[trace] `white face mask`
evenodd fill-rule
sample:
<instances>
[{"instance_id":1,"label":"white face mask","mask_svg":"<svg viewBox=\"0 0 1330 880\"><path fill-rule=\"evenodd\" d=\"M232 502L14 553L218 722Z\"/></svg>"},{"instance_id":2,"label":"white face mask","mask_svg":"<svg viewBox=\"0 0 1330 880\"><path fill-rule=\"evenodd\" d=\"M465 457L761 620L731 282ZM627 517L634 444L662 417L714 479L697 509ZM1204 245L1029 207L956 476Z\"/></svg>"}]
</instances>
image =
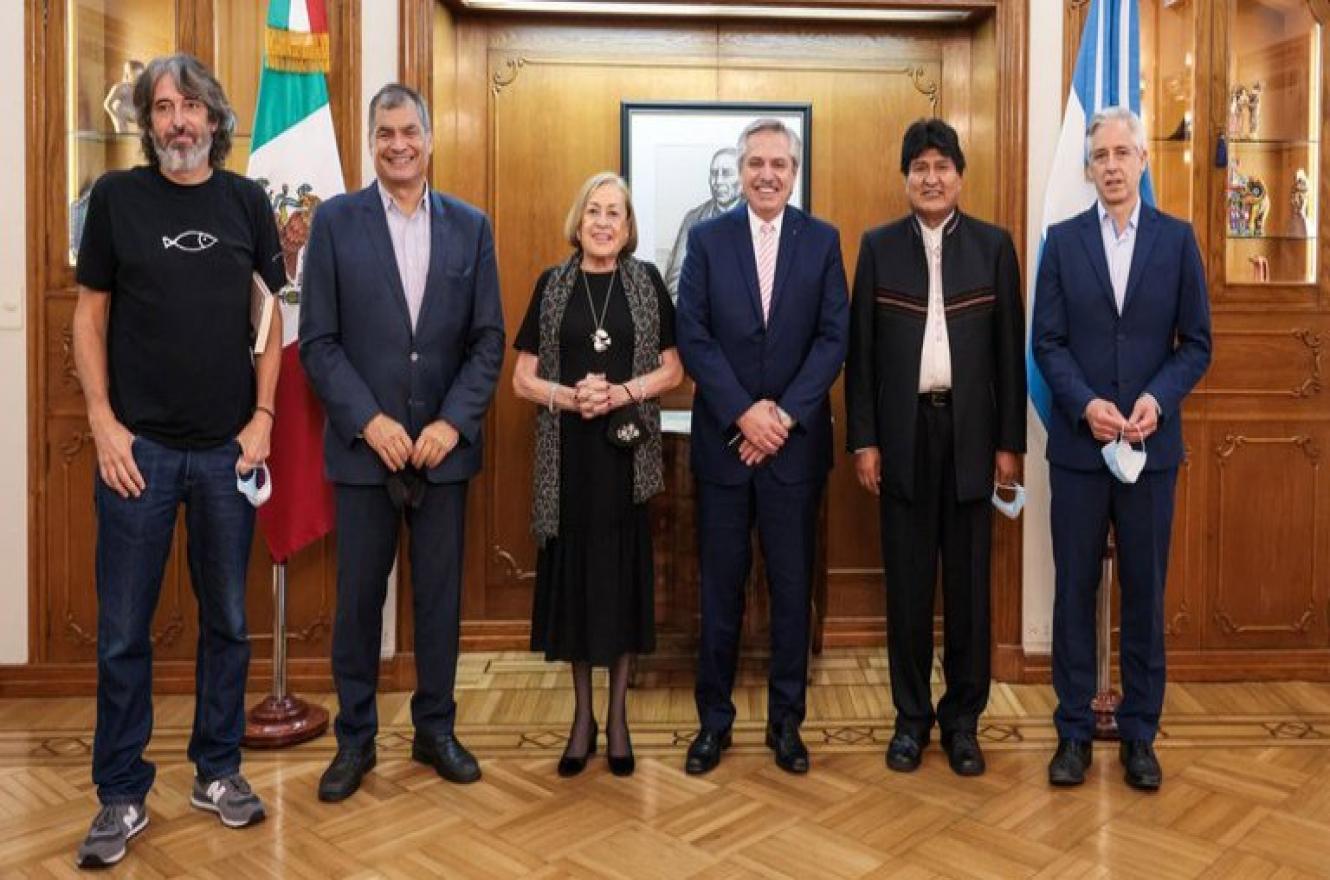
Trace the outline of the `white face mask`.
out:
<instances>
[{"instance_id":1,"label":"white face mask","mask_svg":"<svg viewBox=\"0 0 1330 880\"><path fill-rule=\"evenodd\" d=\"M1006 484L1002 483L995 483L991 501L994 507L1003 515L1013 520L1019 517L1025 502L1025 488L1019 483ZM1013 500L1007 501L1001 498L999 490L1006 490L1014 493Z\"/></svg>"},{"instance_id":2,"label":"white face mask","mask_svg":"<svg viewBox=\"0 0 1330 880\"><path fill-rule=\"evenodd\" d=\"M262 463L257 467L243 475L237 472L237 490L244 495L251 505L256 508L260 507L270 498L272 491L272 480L266 463Z\"/></svg>"},{"instance_id":3,"label":"white face mask","mask_svg":"<svg viewBox=\"0 0 1330 880\"><path fill-rule=\"evenodd\" d=\"M1132 484L1136 482L1146 463L1147 455L1143 436L1141 440L1141 450L1136 450L1121 432L1117 439L1104 445L1102 449L1102 455L1110 472L1123 483Z\"/></svg>"}]
</instances>

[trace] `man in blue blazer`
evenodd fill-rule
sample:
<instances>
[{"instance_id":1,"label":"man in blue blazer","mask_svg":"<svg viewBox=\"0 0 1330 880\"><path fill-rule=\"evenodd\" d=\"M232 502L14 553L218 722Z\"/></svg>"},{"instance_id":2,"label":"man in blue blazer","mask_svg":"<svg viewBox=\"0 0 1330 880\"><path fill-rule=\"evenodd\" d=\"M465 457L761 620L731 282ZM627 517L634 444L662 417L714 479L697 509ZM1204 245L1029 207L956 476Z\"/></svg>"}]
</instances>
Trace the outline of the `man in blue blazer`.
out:
<instances>
[{"instance_id":1,"label":"man in blue blazer","mask_svg":"<svg viewBox=\"0 0 1330 880\"><path fill-rule=\"evenodd\" d=\"M805 711L810 599L816 513L833 455L829 391L845 360L848 336L848 293L837 229L787 205L798 168L800 138L777 119L761 119L749 124L738 142L745 205L696 225L690 233L679 288L676 335L681 358L696 383L691 435L691 464L697 483L701 603L701 633L695 694L701 729L688 751L686 771L695 775L714 769L728 744L736 709L731 699L743 611L743 590L751 565L751 527L757 522L771 599L771 651L766 741L783 770L803 774L809 767L808 753L798 733Z\"/></svg>"},{"instance_id":2,"label":"man in blue blazer","mask_svg":"<svg viewBox=\"0 0 1330 880\"><path fill-rule=\"evenodd\" d=\"M420 95L402 85L389 84L370 104L369 129L377 180L362 191L331 199L316 212L307 252L300 323L301 360L326 410L325 457L327 476L335 484L338 570L332 661L340 708L335 727L339 750L319 783L319 799L338 802L352 794L375 761L376 695L383 605L403 514L409 529L417 688L410 703L415 731L412 755L455 783L479 779L478 763L453 735L464 518L468 480L481 469L484 421L500 370L505 341L492 233L487 217L467 204L429 189L430 115Z\"/></svg>"},{"instance_id":3,"label":"man in blue blazer","mask_svg":"<svg viewBox=\"0 0 1330 880\"><path fill-rule=\"evenodd\" d=\"M1138 117L1126 108L1109 108L1092 117L1087 138L1087 172L1098 192L1097 204L1078 216L1049 229L1038 274L1032 329L1034 356L1052 392L1053 410L1048 427L1047 456L1050 464L1052 534L1056 576L1053 633L1053 678L1059 703L1054 716L1060 743L1048 771L1051 785L1080 785L1090 764L1094 717L1090 704L1096 688L1094 627L1100 564L1110 521L1116 534L1121 588L1121 675L1124 697L1117 714L1125 779L1133 788L1156 790L1163 776L1152 747L1163 703L1165 671L1163 602L1177 469L1184 456L1181 425L1181 403L1207 370L1211 355L1210 314L1201 257L1191 226L1141 203L1139 185L1147 160L1144 129Z\"/></svg>"}]
</instances>

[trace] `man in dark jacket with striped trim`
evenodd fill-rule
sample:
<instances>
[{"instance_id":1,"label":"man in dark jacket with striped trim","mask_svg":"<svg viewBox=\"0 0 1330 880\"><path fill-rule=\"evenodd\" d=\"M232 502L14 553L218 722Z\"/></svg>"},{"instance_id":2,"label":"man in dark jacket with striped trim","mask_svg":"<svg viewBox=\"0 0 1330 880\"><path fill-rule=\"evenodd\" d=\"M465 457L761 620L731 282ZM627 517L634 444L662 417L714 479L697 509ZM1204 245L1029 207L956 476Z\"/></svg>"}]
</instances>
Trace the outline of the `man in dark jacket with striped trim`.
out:
<instances>
[{"instance_id":1,"label":"man in dark jacket with striped trim","mask_svg":"<svg viewBox=\"0 0 1330 880\"><path fill-rule=\"evenodd\" d=\"M1014 484L1025 444L1024 320L1019 269L1011 236L1004 230L962 214L957 208L965 162L955 129L936 118L914 122L904 136L900 165L912 213L899 221L868 231L862 239L854 282L846 389L849 446L861 486L880 498L882 544L887 595L889 661L896 723L886 762L894 771L916 770L936 719L952 770L961 775L979 775L986 765L976 737L978 719L988 700L990 676L989 562L991 542L991 498L995 483ZM942 559L946 690L934 713L929 686L932 660L934 591L939 555Z\"/></svg>"}]
</instances>

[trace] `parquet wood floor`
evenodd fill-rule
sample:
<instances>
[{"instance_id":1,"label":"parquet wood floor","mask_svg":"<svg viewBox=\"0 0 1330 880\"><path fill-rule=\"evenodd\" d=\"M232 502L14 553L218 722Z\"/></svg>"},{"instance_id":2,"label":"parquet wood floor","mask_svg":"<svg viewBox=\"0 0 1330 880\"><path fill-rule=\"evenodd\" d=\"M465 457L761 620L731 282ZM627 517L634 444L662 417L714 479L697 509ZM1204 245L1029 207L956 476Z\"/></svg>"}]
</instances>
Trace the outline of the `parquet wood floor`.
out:
<instances>
[{"instance_id":1,"label":"parquet wood floor","mask_svg":"<svg viewBox=\"0 0 1330 880\"><path fill-rule=\"evenodd\" d=\"M452 786L410 759L409 694L387 694L380 700L379 764L358 794L339 806L318 803L315 785L335 746L330 737L282 752L247 752L244 770L269 807L268 822L235 832L187 805L192 771L184 756L193 704L187 697L159 698L151 754L160 771L148 804L150 824L111 876L154 878L642 878L722 880L745 878L1159 878L1330 878L1330 685L1301 683L1170 685L1159 749L1167 780L1159 793L1145 796L1124 786L1113 746L1099 746L1088 783L1078 790L1054 791L1043 780L1055 735L1049 719L1053 698L1048 687L995 685L982 731L989 771L977 779L955 778L935 744L917 774L892 774L882 760L892 714L881 651L830 651L816 661L805 732L814 768L805 778L783 774L762 745L765 693L761 668L750 665L741 675L735 743L716 772L698 779L682 773L683 753L695 723L686 661L654 660L629 700L639 771L630 779L614 778L599 758L578 778L563 781L553 772L573 709L566 671L526 654L466 654L458 671L459 735L482 759L484 780L469 787ZM0 700L0 877L74 876L73 853L97 805L88 770L95 706L91 699Z\"/></svg>"}]
</instances>

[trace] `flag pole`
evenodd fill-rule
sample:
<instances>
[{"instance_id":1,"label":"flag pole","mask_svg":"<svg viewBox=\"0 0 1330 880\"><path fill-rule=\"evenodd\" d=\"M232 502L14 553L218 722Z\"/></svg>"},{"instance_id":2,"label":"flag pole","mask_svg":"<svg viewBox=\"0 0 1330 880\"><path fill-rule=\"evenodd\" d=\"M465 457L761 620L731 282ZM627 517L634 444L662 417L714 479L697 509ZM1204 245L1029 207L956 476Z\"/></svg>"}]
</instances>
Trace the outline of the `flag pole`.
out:
<instances>
[{"instance_id":1,"label":"flag pole","mask_svg":"<svg viewBox=\"0 0 1330 880\"><path fill-rule=\"evenodd\" d=\"M272 687L269 695L247 713L246 728L242 743L249 748L281 748L310 740L325 733L328 725L328 712L323 707L310 704L287 692L287 664L285 612L286 586L286 563L273 563L272 572L273 593L272 668Z\"/></svg>"},{"instance_id":2,"label":"flag pole","mask_svg":"<svg viewBox=\"0 0 1330 880\"><path fill-rule=\"evenodd\" d=\"M1090 705L1095 717L1094 739L1117 741L1120 737L1115 714L1121 702L1121 696L1113 687L1111 674L1112 638L1112 602L1115 535L1111 533L1102 558L1101 579L1098 592L1098 606L1096 626L1097 692Z\"/></svg>"}]
</instances>

